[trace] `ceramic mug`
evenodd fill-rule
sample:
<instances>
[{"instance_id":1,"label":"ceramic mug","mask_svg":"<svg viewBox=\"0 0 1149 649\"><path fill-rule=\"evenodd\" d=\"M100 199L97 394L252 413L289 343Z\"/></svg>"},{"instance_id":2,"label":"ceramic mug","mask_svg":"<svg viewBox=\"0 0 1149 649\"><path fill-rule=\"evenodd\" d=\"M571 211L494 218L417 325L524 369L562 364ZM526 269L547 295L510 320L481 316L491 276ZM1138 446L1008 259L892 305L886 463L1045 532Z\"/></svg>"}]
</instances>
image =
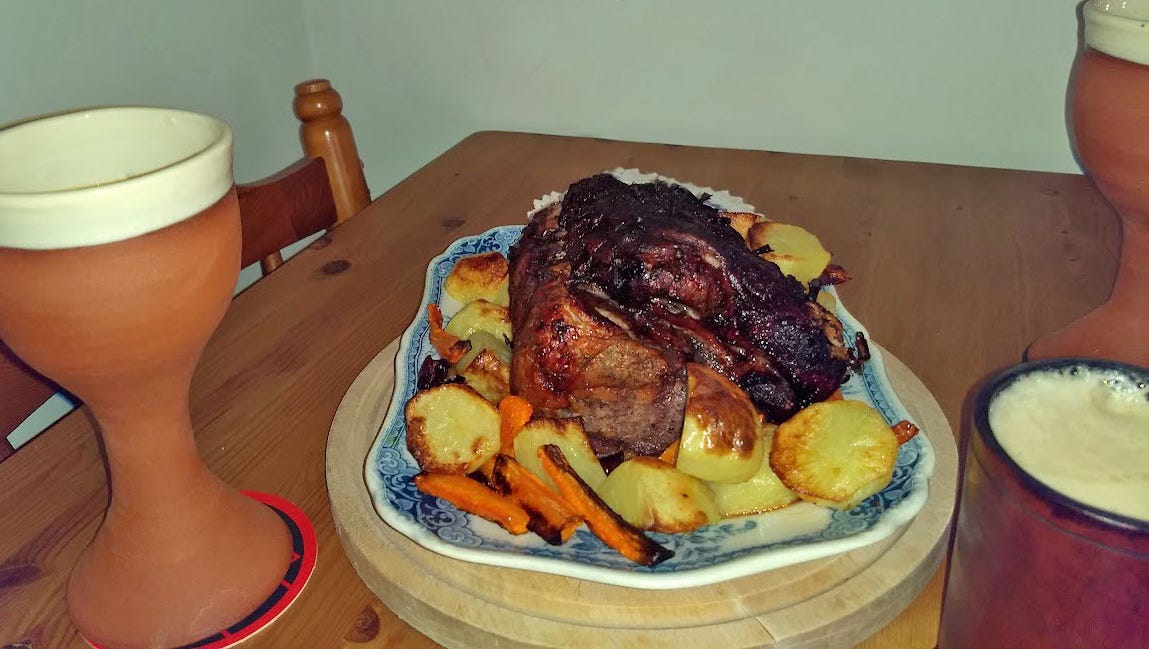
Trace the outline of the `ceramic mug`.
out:
<instances>
[{"instance_id":1,"label":"ceramic mug","mask_svg":"<svg viewBox=\"0 0 1149 649\"><path fill-rule=\"evenodd\" d=\"M991 378L977 394L943 609L940 649L996 647L1097 648L1145 647L1149 638L1149 514L1146 510L1149 433L1149 369L1113 362L1085 359L1056 359L1021 364ZM1106 421L1117 412L1134 433L1102 443L1082 432L1090 419ZM1086 469L1090 450L1108 454L1097 469ZM1067 381L1075 396L1064 392ZM1059 420L1067 425L1059 436Z\"/></svg>"}]
</instances>

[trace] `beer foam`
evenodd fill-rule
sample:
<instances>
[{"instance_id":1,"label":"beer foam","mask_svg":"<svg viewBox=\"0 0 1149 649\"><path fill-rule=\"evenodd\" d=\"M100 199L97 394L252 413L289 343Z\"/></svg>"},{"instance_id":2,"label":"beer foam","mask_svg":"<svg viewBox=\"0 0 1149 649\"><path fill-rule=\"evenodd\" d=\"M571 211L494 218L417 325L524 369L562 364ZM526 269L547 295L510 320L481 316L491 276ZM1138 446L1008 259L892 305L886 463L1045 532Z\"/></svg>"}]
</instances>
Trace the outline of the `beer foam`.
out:
<instances>
[{"instance_id":1,"label":"beer foam","mask_svg":"<svg viewBox=\"0 0 1149 649\"><path fill-rule=\"evenodd\" d=\"M1025 471L1040 482L1078 502L1116 514L1149 521L1149 389L1119 372L1078 367L1067 371L1043 371L1021 376L998 393L989 406L989 423L993 434L1007 454Z\"/></svg>"},{"instance_id":2,"label":"beer foam","mask_svg":"<svg viewBox=\"0 0 1149 649\"><path fill-rule=\"evenodd\" d=\"M36 119L0 130L0 247L35 249L67 248L120 241L165 227L193 215L218 201L233 186L231 128L219 119L182 110L144 107L112 107L78 111Z\"/></svg>"},{"instance_id":3,"label":"beer foam","mask_svg":"<svg viewBox=\"0 0 1149 649\"><path fill-rule=\"evenodd\" d=\"M1149 65L1149 0L1091 0L1083 6L1084 30L1085 41L1091 47L1112 56L1144 65Z\"/></svg>"}]
</instances>

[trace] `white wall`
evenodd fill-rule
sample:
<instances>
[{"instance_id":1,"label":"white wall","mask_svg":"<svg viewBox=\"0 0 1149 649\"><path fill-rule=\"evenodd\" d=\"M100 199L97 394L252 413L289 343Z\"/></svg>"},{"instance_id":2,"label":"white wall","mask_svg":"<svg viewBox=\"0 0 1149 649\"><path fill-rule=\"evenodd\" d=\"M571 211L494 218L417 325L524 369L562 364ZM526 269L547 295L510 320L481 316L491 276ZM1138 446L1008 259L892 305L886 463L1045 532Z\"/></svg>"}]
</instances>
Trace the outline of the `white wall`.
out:
<instances>
[{"instance_id":1,"label":"white wall","mask_svg":"<svg viewBox=\"0 0 1149 649\"><path fill-rule=\"evenodd\" d=\"M135 0L70 1L0 0L0 124L76 107L109 104L167 105L213 114L230 122L235 134L237 179L252 180L266 175L299 157L298 124L291 111L294 84L314 75L303 14L298 1L267 0L174 2ZM19 445L72 406L58 395L11 436L13 443ZM242 280L245 284L252 277L249 270Z\"/></svg>"},{"instance_id":2,"label":"white wall","mask_svg":"<svg viewBox=\"0 0 1149 649\"><path fill-rule=\"evenodd\" d=\"M373 191L380 192L476 129L506 129L651 141L1077 172L1069 147L1063 113L1065 90L1077 39L1076 0L592 0L562 2L542 0L303 0L318 74L330 76L344 96Z\"/></svg>"}]
</instances>

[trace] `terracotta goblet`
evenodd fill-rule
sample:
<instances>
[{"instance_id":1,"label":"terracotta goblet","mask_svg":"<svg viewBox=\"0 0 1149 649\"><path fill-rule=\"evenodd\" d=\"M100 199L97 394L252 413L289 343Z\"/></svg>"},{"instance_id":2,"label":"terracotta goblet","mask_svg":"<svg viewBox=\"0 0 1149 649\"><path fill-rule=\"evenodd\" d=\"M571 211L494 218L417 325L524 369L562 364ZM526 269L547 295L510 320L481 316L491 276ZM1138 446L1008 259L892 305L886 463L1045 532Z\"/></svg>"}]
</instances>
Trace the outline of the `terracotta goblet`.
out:
<instances>
[{"instance_id":1,"label":"terracotta goblet","mask_svg":"<svg viewBox=\"0 0 1149 649\"><path fill-rule=\"evenodd\" d=\"M288 528L272 510L229 487L207 468L197 453L188 407L189 382L203 348L229 305L240 264L240 223L232 176L231 129L218 119L176 110L125 107L89 110L26 122L0 131L0 336L22 359L85 401L100 425L108 465L111 498L104 523L73 569L65 597L75 626L91 642L108 647L172 646L195 642L245 618L276 589L292 558Z\"/></svg>"},{"instance_id":2,"label":"terracotta goblet","mask_svg":"<svg viewBox=\"0 0 1149 649\"><path fill-rule=\"evenodd\" d=\"M1091 0L1083 6L1086 46L1077 63L1071 90L1072 125L1077 152L1085 170L1122 219L1122 241L1118 273L1109 299L1101 306L1060 331L1037 340L1026 353L1029 358L1082 356L1122 361L1149 367L1149 172L1149 28L1149 0Z\"/></svg>"}]
</instances>

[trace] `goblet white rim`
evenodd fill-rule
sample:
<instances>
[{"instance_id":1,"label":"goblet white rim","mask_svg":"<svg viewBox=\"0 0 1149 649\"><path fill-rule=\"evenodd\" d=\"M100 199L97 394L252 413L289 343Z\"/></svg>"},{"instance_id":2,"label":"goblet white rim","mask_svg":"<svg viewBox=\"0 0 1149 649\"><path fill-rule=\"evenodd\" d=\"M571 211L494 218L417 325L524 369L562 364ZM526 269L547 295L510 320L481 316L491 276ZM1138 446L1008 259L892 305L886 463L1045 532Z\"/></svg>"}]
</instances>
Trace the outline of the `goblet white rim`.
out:
<instances>
[{"instance_id":1,"label":"goblet white rim","mask_svg":"<svg viewBox=\"0 0 1149 649\"><path fill-rule=\"evenodd\" d=\"M1084 38L1087 45L1106 54L1138 64L1149 65L1149 16L1142 17L1144 11L1149 11L1149 2L1141 3L1132 8L1124 7L1108 8L1110 3L1099 3L1095 0L1083 4Z\"/></svg>"},{"instance_id":2,"label":"goblet white rim","mask_svg":"<svg viewBox=\"0 0 1149 649\"><path fill-rule=\"evenodd\" d=\"M138 106L118 106L80 110L31 120L0 130L0 247L43 250L98 245L128 239L175 224L214 204L233 187L231 130L226 122L210 116L179 109Z\"/></svg>"}]
</instances>

